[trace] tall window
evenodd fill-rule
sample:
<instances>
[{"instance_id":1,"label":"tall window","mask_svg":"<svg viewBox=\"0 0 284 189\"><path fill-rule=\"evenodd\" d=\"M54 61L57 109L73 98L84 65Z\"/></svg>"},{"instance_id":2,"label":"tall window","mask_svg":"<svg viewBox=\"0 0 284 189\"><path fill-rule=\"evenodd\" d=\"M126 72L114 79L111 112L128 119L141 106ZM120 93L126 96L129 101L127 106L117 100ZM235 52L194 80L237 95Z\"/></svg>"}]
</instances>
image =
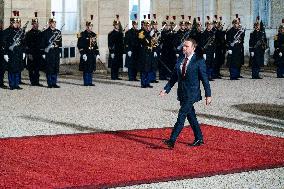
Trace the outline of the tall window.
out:
<instances>
[{"instance_id":1,"label":"tall window","mask_svg":"<svg viewBox=\"0 0 284 189\"><path fill-rule=\"evenodd\" d=\"M134 14L137 14L139 23L140 25L140 21L143 20L143 15L147 15L147 14L151 13L151 0L129 0L129 22L130 24L132 19L133 21L134 19ZM130 25L129 27L131 27L131 23Z\"/></svg>"},{"instance_id":2,"label":"tall window","mask_svg":"<svg viewBox=\"0 0 284 189\"><path fill-rule=\"evenodd\" d=\"M54 11L55 11L55 16L57 23L57 28L60 28L64 23L65 25L62 31L69 33L73 33L77 31L78 31L79 21L79 11L78 0L51 0L51 10Z\"/></svg>"},{"instance_id":3,"label":"tall window","mask_svg":"<svg viewBox=\"0 0 284 189\"><path fill-rule=\"evenodd\" d=\"M254 19L258 16L260 16L260 18L266 27L270 25L270 16L271 12L270 14L271 4L271 0L254 0L253 7L254 11L253 13Z\"/></svg>"}]
</instances>

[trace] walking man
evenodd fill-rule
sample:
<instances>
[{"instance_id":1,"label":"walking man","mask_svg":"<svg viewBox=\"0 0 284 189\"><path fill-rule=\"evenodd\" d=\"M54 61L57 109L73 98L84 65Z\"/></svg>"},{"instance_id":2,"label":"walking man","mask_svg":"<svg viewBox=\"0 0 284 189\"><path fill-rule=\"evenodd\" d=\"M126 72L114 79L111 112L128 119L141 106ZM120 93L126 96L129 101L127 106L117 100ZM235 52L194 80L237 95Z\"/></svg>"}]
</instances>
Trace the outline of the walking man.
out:
<instances>
[{"instance_id":1,"label":"walking man","mask_svg":"<svg viewBox=\"0 0 284 189\"><path fill-rule=\"evenodd\" d=\"M178 82L178 87L177 91L178 99L180 102L180 107L177 120L171 134L170 139L163 141L171 150L174 146L178 136L182 130L184 126L185 119L187 118L193 130L195 138L194 142L189 146L198 146L204 143L203 140L203 136L198 122L196 116L194 107L194 103L199 101L202 99L201 94L200 85L200 81L202 81L204 88L206 105L210 104L212 100L211 95L211 91L209 82L206 70L205 60L195 55L194 51L197 44L195 40L191 39L186 39L183 46L183 50L184 56L180 56L174 69L173 73L170 79L164 88L165 89L160 92L160 96L164 96L169 93L172 87Z\"/></svg>"}]
</instances>

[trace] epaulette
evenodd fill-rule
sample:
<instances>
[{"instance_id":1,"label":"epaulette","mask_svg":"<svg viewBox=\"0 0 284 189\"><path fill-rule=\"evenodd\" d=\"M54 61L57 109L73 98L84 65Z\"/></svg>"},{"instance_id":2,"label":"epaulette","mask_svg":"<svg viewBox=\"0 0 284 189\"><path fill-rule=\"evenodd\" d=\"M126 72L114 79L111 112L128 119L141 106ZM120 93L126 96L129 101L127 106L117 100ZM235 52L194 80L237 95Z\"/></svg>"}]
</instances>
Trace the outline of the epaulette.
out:
<instances>
[{"instance_id":1,"label":"epaulette","mask_svg":"<svg viewBox=\"0 0 284 189\"><path fill-rule=\"evenodd\" d=\"M144 39L145 38L144 31L140 31L138 35L139 40L140 39Z\"/></svg>"},{"instance_id":2,"label":"epaulette","mask_svg":"<svg viewBox=\"0 0 284 189\"><path fill-rule=\"evenodd\" d=\"M77 38L78 38L82 37L80 32L77 32L76 36L77 34Z\"/></svg>"},{"instance_id":3,"label":"epaulette","mask_svg":"<svg viewBox=\"0 0 284 189\"><path fill-rule=\"evenodd\" d=\"M275 35L274 37L274 41L277 41L278 39L278 35Z\"/></svg>"}]
</instances>

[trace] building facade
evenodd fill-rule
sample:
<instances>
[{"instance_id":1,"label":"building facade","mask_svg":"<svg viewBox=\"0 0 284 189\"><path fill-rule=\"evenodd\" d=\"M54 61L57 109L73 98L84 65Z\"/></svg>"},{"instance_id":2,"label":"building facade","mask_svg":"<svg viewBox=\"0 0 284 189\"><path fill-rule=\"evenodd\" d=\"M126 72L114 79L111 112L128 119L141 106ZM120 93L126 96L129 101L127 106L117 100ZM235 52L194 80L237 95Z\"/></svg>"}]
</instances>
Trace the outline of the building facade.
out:
<instances>
[{"instance_id":1,"label":"building facade","mask_svg":"<svg viewBox=\"0 0 284 189\"><path fill-rule=\"evenodd\" d=\"M284 17L284 0L190 0L0 0L0 21L4 23L4 28L9 27L9 20L13 10L19 10L21 19L23 23L33 18L35 10L37 11L40 25L42 29L47 23L52 11L56 12L57 27L60 28L63 23L65 24L63 31L63 36L62 63L75 63L79 61L78 51L76 47L77 39L76 34L85 29L85 23L92 13L94 16L94 26L93 30L98 34L98 42L102 60L107 62L108 53L107 40L107 34L113 29L112 24L116 14L120 15L120 19L122 26L128 28L131 24L130 19L134 12L138 12L138 19L141 20L143 14L152 13L156 13L158 22L161 28L161 22L165 19L166 15L177 16L176 23L181 19L180 15L184 15L201 18L201 22L204 23L207 15L213 18L214 15L222 16L225 28L229 28L237 13L240 17L242 25L246 28L245 47L245 54L248 54L248 48L249 34L253 29L253 24L258 14L264 23L266 28L266 32L270 49L270 54L274 52L273 43L273 37L276 33L279 25Z\"/></svg>"}]
</instances>

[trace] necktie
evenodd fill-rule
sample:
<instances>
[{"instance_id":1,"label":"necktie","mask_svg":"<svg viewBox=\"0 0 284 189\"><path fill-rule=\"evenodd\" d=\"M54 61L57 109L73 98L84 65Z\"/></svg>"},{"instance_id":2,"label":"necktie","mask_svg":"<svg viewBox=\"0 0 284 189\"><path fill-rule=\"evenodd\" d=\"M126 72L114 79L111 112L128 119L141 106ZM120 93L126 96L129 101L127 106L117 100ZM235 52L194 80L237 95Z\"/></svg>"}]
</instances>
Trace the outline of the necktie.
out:
<instances>
[{"instance_id":1,"label":"necktie","mask_svg":"<svg viewBox=\"0 0 284 189\"><path fill-rule=\"evenodd\" d=\"M187 64L188 58L186 57L183 62L182 67L182 77L184 80L185 76L186 64Z\"/></svg>"}]
</instances>

